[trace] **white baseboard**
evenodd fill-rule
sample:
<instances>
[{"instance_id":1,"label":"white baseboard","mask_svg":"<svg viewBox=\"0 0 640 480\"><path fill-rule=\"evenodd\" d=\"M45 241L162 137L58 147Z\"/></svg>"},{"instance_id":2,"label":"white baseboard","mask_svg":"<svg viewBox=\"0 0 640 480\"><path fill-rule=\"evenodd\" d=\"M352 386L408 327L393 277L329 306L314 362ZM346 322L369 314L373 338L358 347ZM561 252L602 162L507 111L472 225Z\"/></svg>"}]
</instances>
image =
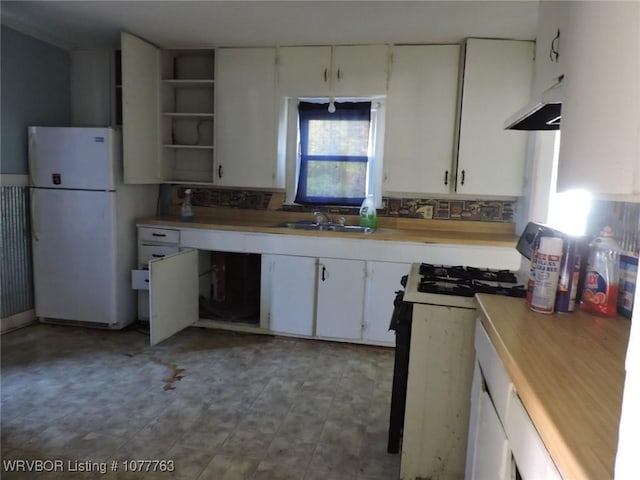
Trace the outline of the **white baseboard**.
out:
<instances>
[{"instance_id":1,"label":"white baseboard","mask_svg":"<svg viewBox=\"0 0 640 480\"><path fill-rule=\"evenodd\" d=\"M27 326L35 322L36 318L35 311L32 309L11 316L0 319L0 334L4 334L10 331Z\"/></svg>"}]
</instances>

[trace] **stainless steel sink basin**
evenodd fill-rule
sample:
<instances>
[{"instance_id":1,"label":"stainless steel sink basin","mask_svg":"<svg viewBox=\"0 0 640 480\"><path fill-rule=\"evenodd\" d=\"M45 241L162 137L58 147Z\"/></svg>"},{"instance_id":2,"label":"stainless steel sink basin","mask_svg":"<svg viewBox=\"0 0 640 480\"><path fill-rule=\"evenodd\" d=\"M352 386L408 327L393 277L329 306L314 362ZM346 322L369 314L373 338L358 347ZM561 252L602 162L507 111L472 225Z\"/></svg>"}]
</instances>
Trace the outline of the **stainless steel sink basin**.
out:
<instances>
[{"instance_id":1,"label":"stainless steel sink basin","mask_svg":"<svg viewBox=\"0 0 640 480\"><path fill-rule=\"evenodd\" d=\"M278 225L280 227L300 230L323 231L341 232L350 233L372 233L373 229L356 225L347 225L328 223L295 222L289 222Z\"/></svg>"}]
</instances>

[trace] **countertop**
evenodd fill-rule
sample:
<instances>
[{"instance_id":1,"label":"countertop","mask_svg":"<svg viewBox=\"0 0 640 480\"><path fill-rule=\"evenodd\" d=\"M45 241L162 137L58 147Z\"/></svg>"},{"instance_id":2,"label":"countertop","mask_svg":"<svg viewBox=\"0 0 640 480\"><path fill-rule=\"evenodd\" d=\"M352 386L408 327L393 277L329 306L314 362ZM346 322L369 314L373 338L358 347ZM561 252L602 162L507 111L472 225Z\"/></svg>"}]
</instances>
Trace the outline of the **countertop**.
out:
<instances>
[{"instance_id":1,"label":"countertop","mask_svg":"<svg viewBox=\"0 0 640 480\"><path fill-rule=\"evenodd\" d=\"M517 240L512 223L464 221L460 220L431 220L384 217L378 217L378 228L370 234L321 231L294 230L280 225L286 222L311 219L310 214L305 214L274 211L250 211L234 209L219 209L212 213L201 214L197 211L193 222L183 222L178 215L141 218L136 221L137 225L147 225L177 228L212 229L245 232L324 237L337 237L354 239L428 243L439 243L484 246L515 247ZM358 217L346 216L346 224L358 225Z\"/></svg>"},{"instance_id":2,"label":"countertop","mask_svg":"<svg viewBox=\"0 0 640 480\"><path fill-rule=\"evenodd\" d=\"M508 297L479 294L476 298L483 324L509 374L521 400L563 477L571 480L586 479L600 480L613 478L625 372L624 365L631 321L620 316L613 318L596 317L579 311L568 314L545 315L530 311L524 300Z\"/></svg>"}]
</instances>

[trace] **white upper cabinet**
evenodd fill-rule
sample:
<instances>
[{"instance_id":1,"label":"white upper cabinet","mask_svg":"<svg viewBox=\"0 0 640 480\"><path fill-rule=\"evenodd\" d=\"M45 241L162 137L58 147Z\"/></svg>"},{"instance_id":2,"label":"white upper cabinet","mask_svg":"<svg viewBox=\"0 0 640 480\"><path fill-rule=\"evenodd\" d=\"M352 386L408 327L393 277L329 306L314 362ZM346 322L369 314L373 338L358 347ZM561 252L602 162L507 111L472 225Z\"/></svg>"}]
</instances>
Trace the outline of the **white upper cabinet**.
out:
<instances>
[{"instance_id":1,"label":"white upper cabinet","mask_svg":"<svg viewBox=\"0 0 640 480\"><path fill-rule=\"evenodd\" d=\"M214 97L214 50L161 50L146 41L126 33L121 33L123 101L123 153L125 182L130 183L212 183L214 150L213 141Z\"/></svg>"},{"instance_id":2,"label":"white upper cabinet","mask_svg":"<svg viewBox=\"0 0 640 480\"><path fill-rule=\"evenodd\" d=\"M558 170L558 191L583 187L595 194L621 196L636 201L640 198L640 2L571 2L568 8L568 34L566 50L561 129L561 139Z\"/></svg>"},{"instance_id":3,"label":"white upper cabinet","mask_svg":"<svg viewBox=\"0 0 640 480\"><path fill-rule=\"evenodd\" d=\"M361 46L340 46L282 47L278 49L278 91L280 95L293 97L300 96L360 96L384 94L387 88L388 45L363 45Z\"/></svg>"},{"instance_id":4,"label":"white upper cabinet","mask_svg":"<svg viewBox=\"0 0 640 480\"><path fill-rule=\"evenodd\" d=\"M395 46L393 50L387 106L383 189L384 193L395 192L439 194L450 194L453 177L452 172L455 134L460 47L456 45L414 45L410 46Z\"/></svg>"},{"instance_id":5,"label":"white upper cabinet","mask_svg":"<svg viewBox=\"0 0 640 480\"><path fill-rule=\"evenodd\" d=\"M160 113L158 98L160 87L160 51L148 42L127 33L121 33L123 101L123 157L125 182L134 184L149 183L160 183L159 152L160 141L158 124Z\"/></svg>"},{"instance_id":6,"label":"white upper cabinet","mask_svg":"<svg viewBox=\"0 0 640 480\"><path fill-rule=\"evenodd\" d=\"M460 194L518 196L523 194L524 168L527 154L528 132L504 130L504 120L529 102L533 76L534 54L534 43L529 41L491 40L487 39L467 39L462 89L457 165L456 192Z\"/></svg>"},{"instance_id":7,"label":"white upper cabinet","mask_svg":"<svg viewBox=\"0 0 640 480\"><path fill-rule=\"evenodd\" d=\"M278 91L281 95L294 97L299 96L316 96L329 95L331 70L331 46L312 46L310 47L282 47L278 49Z\"/></svg>"},{"instance_id":8,"label":"white upper cabinet","mask_svg":"<svg viewBox=\"0 0 640 480\"><path fill-rule=\"evenodd\" d=\"M536 56L534 84L532 90L532 99L539 99L542 92L553 86L564 73L565 50L567 33L566 27L568 2L562 1L540 1L538 9L538 26L536 40Z\"/></svg>"},{"instance_id":9,"label":"white upper cabinet","mask_svg":"<svg viewBox=\"0 0 640 480\"><path fill-rule=\"evenodd\" d=\"M276 54L274 48L222 48L217 50L216 107L217 130L216 145L216 184L222 186L245 187L283 187L283 175L278 173L276 158L276 139L275 70Z\"/></svg>"},{"instance_id":10,"label":"white upper cabinet","mask_svg":"<svg viewBox=\"0 0 640 480\"><path fill-rule=\"evenodd\" d=\"M382 94L386 93L388 76L389 47L385 45L362 45L360 46L336 46L333 50L332 77L334 84L334 95L339 96L361 96Z\"/></svg>"}]
</instances>

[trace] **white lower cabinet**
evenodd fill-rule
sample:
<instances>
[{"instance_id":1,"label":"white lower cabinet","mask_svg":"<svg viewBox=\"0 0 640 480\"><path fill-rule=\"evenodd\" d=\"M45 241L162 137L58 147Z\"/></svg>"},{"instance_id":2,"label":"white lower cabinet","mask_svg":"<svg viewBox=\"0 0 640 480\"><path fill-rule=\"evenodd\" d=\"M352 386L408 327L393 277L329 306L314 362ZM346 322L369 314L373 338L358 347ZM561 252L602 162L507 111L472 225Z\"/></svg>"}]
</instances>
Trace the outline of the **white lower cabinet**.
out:
<instances>
[{"instance_id":1,"label":"white lower cabinet","mask_svg":"<svg viewBox=\"0 0 640 480\"><path fill-rule=\"evenodd\" d=\"M266 325L273 332L288 335L314 336L329 339L361 341L365 343L384 345L394 345L395 335L388 328L393 309L394 292L401 288L400 278L408 273L411 264L400 263L279 255L262 255L261 292L261 324Z\"/></svg>"},{"instance_id":2,"label":"white lower cabinet","mask_svg":"<svg viewBox=\"0 0 640 480\"><path fill-rule=\"evenodd\" d=\"M360 260L351 260L320 258L318 263L317 280L317 303L316 336L329 338L359 340L362 334L364 303L365 262Z\"/></svg>"},{"instance_id":3,"label":"white lower cabinet","mask_svg":"<svg viewBox=\"0 0 640 480\"><path fill-rule=\"evenodd\" d=\"M139 302L143 310L148 311L148 315L150 334L150 344L154 345L159 343L187 327L196 323L199 318L199 296L198 251L193 249L186 249L175 253L150 260L147 269L132 270L132 287L140 291Z\"/></svg>"},{"instance_id":4,"label":"white lower cabinet","mask_svg":"<svg viewBox=\"0 0 640 480\"><path fill-rule=\"evenodd\" d=\"M138 269L132 271L132 288L139 291L138 298L138 317L142 320L149 320L150 344L155 345L199 320L199 304L198 297L201 290L199 274L205 256L196 249L180 249L180 231L176 229L141 227L138 230Z\"/></svg>"},{"instance_id":5,"label":"white lower cabinet","mask_svg":"<svg viewBox=\"0 0 640 480\"><path fill-rule=\"evenodd\" d=\"M523 479L558 480L562 478L522 403L493 345L479 319L476 325L475 343L476 357L474 377L472 388L465 480Z\"/></svg>"},{"instance_id":6,"label":"white lower cabinet","mask_svg":"<svg viewBox=\"0 0 640 480\"><path fill-rule=\"evenodd\" d=\"M162 258L180 251L180 231L175 229L148 227L139 227L137 233L138 249L137 253L138 265L138 270L132 272L132 283L133 289L138 290L138 319L148 321L150 317L149 308L149 261L156 259Z\"/></svg>"},{"instance_id":7,"label":"white lower cabinet","mask_svg":"<svg viewBox=\"0 0 640 480\"><path fill-rule=\"evenodd\" d=\"M488 392L478 363L476 362L472 386L469 437L469 444L467 452L467 463L465 475L465 480L478 479L512 480L511 455L506 436L492 400Z\"/></svg>"},{"instance_id":8,"label":"white lower cabinet","mask_svg":"<svg viewBox=\"0 0 640 480\"><path fill-rule=\"evenodd\" d=\"M262 255L261 282L261 324L268 325L270 330L276 333L311 336L313 335L313 327L315 299L316 259L312 257L307 257L280 255Z\"/></svg>"},{"instance_id":9,"label":"white lower cabinet","mask_svg":"<svg viewBox=\"0 0 640 480\"><path fill-rule=\"evenodd\" d=\"M388 329L393 310L393 303L396 291L403 288L400 283L401 277L409 273L411 264L405 263L367 261L367 267L365 297L364 318L362 337L368 343L382 343L395 344L395 332Z\"/></svg>"},{"instance_id":10,"label":"white lower cabinet","mask_svg":"<svg viewBox=\"0 0 640 480\"><path fill-rule=\"evenodd\" d=\"M198 251L189 249L161 258L150 261L149 266L150 344L154 345L168 338L187 327L196 323L199 318L198 294L199 290L198 267Z\"/></svg>"}]
</instances>

